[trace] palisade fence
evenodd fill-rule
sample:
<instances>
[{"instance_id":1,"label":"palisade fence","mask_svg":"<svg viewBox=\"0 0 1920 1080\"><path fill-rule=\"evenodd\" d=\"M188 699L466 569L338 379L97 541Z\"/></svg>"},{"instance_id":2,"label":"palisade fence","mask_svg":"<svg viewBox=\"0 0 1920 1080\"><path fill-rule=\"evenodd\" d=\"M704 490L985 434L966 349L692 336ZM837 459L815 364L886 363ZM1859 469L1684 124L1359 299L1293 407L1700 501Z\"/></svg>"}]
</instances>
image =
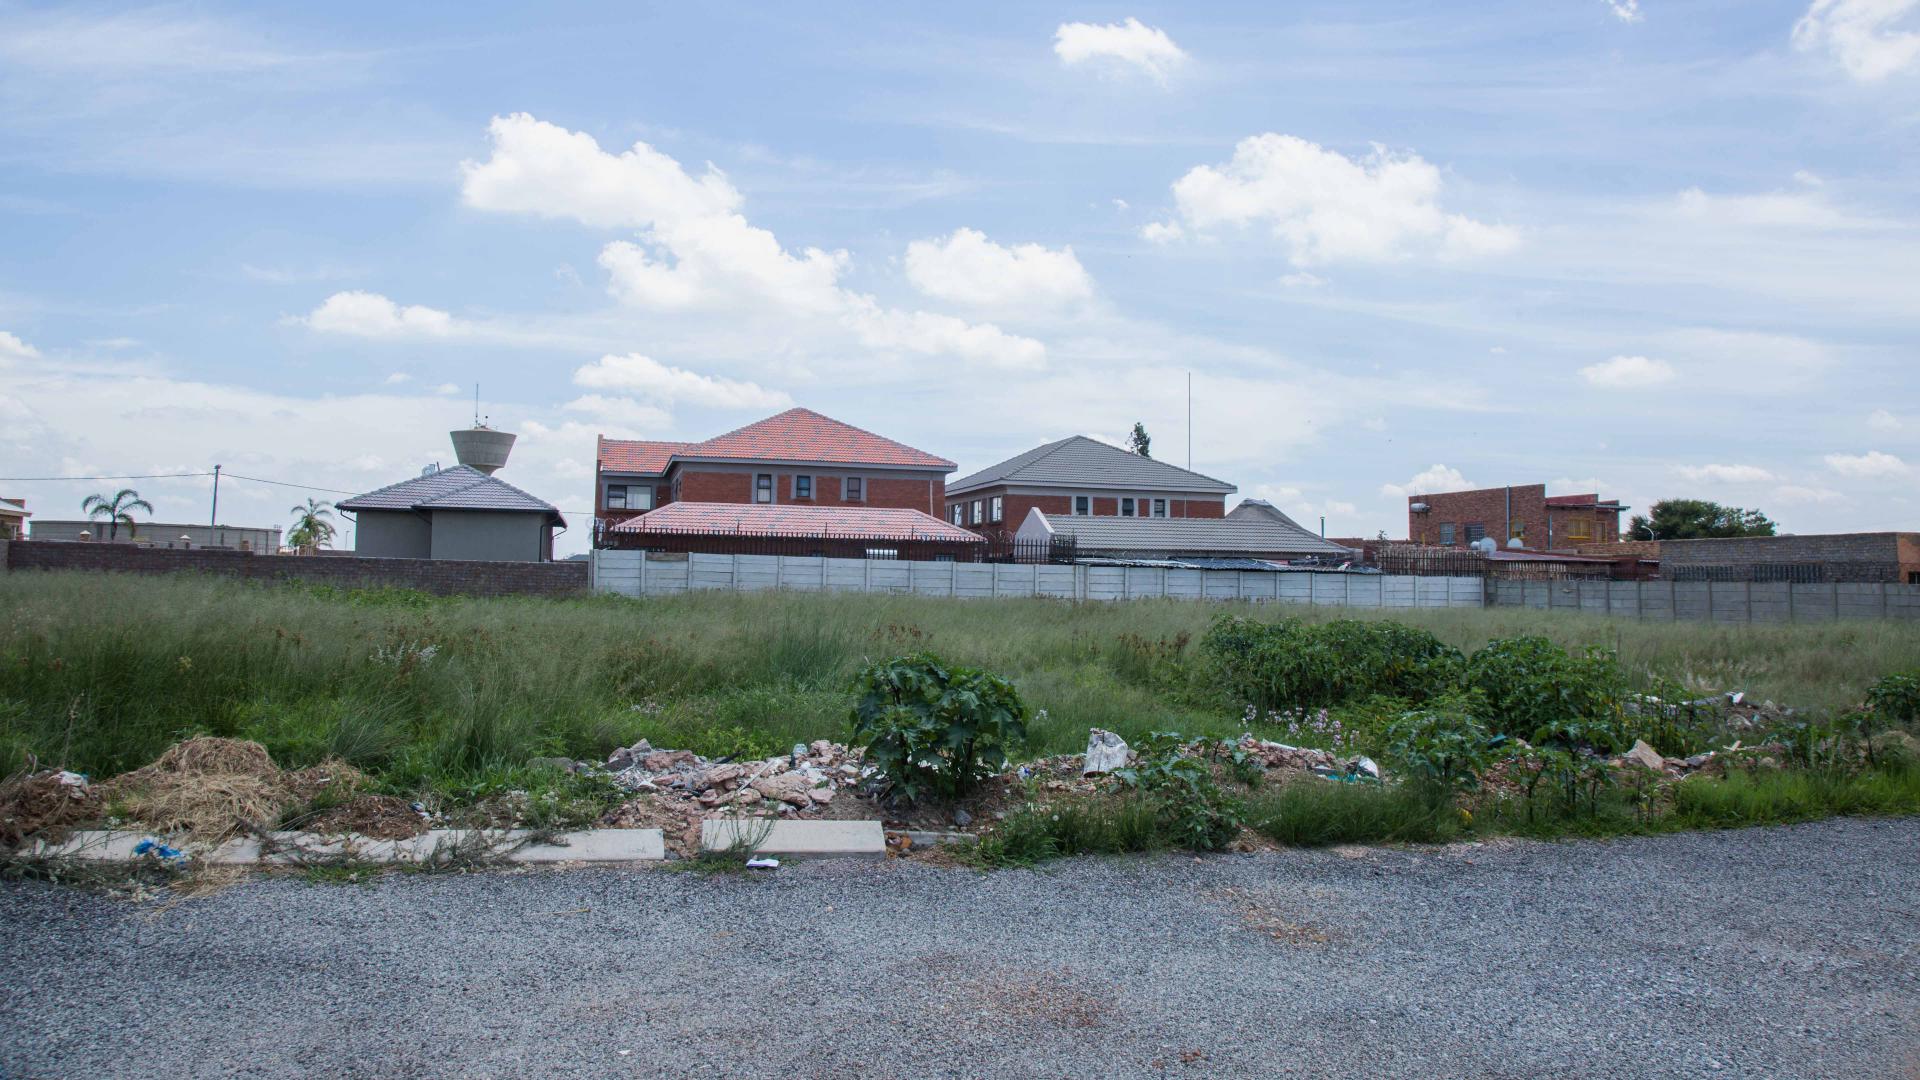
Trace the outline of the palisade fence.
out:
<instances>
[{"instance_id":1,"label":"palisade fence","mask_svg":"<svg viewBox=\"0 0 1920 1080\"><path fill-rule=\"evenodd\" d=\"M776 589L892 593L969 598L1042 597L1076 600L1174 599L1271 602L1378 608L1484 607L1485 581L1481 577L1401 576L1339 573L1180 569L1162 567L1043 563L981 563L887 559L848 559L802 556L651 552L601 549L593 552L592 575L594 590L636 597L670 595L706 590L753 591Z\"/></svg>"}]
</instances>

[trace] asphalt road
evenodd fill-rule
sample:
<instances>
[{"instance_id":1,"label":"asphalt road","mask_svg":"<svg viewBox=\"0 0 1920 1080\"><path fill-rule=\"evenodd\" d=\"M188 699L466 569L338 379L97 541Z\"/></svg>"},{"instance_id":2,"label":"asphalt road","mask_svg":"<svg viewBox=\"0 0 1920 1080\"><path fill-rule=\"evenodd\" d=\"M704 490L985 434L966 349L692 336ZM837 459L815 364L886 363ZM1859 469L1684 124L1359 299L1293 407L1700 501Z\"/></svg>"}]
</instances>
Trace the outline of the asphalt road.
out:
<instances>
[{"instance_id":1,"label":"asphalt road","mask_svg":"<svg viewBox=\"0 0 1920 1080\"><path fill-rule=\"evenodd\" d=\"M699 1077L1546 1076L1901 1077L1920 1075L1920 820L1867 821L1611 842L1072 861L1029 872L979 873L902 864L820 861L751 877L664 871L572 870L386 876L369 885L322 885L272 877L164 908L34 882L0 885L0 1077Z\"/></svg>"}]
</instances>

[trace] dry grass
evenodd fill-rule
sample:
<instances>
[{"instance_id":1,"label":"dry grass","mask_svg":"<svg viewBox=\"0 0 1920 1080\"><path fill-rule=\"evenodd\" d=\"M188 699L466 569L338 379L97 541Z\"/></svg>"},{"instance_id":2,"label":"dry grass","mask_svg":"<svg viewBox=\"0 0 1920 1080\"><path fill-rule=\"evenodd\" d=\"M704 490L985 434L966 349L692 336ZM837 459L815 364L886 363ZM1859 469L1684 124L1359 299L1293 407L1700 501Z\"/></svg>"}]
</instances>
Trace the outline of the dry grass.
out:
<instances>
[{"instance_id":1,"label":"dry grass","mask_svg":"<svg viewBox=\"0 0 1920 1080\"><path fill-rule=\"evenodd\" d=\"M171 746L152 763L99 785L107 799L123 807L128 816L159 832L181 832L198 841L216 841L242 834L272 830L285 812L308 801L330 785L349 791L364 781L359 771L340 763L328 763L292 772L279 769L263 746L251 741L201 736Z\"/></svg>"},{"instance_id":2,"label":"dry grass","mask_svg":"<svg viewBox=\"0 0 1920 1080\"><path fill-rule=\"evenodd\" d=\"M63 783L59 769L16 775L0 781L0 846L17 847L28 837L37 835L54 841L67 829L100 816L102 803L99 795L89 787Z\"/></svg>"}]
</instances>

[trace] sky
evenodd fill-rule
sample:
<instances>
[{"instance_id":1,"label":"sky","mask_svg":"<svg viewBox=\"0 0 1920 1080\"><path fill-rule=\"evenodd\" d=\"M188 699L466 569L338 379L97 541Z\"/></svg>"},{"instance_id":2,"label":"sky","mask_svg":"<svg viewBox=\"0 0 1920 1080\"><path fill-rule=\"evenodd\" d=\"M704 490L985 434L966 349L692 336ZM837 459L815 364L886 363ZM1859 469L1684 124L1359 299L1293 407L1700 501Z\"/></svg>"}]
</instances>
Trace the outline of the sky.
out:
<instances>
[{"instance_id":1,"label":"sky","mask_svg":"<svg viewBox=\"0 0 1920 1080\"><path fill-rule=\"evenodd\" d=\"M595 436L700 440L798 404L955 460L963 474L1070 433L1118 440L1144 422L1156 456L1226 480L1337 536L1405 535L1408 493L1528 483L1647 504L1684 496L1760 508L1794 533L1920 527L1920 0L1571 0L1202 4L41 5L0 3L0 475L40 518L76 518L84 495L131 485L169 522L208 519L206 477L47 481L34 478L224 472L222 523L288 526L294 503L372 489L453 460L446 432L481 414L520 437L503 477L568 512L560 553L587 547Z\"/></svg>"}]
</instances>

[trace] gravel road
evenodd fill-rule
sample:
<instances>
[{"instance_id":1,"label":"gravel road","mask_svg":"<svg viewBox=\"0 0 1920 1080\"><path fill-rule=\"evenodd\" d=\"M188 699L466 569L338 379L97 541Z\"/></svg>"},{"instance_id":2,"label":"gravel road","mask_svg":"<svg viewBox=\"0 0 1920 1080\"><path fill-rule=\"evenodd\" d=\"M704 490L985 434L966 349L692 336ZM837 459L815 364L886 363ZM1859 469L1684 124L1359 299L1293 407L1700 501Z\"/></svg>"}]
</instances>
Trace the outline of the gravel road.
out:
<instances>
[{"instance_id":1,"label":"gravel road","mask_svg":"<svg viewBox=\"0 0 1920 1080\"><path fill-rule=\"evenodd\" d=\"M750 877L659 870L543 870L438 876L393 874L359 886L267 878L163 909L34 882L0 885L0 1077L700 1077L1541 1076L1904 1077L1920 1075L1920 820L1852 822L1597 843L1491 845L1063 862L1035 871L984 874L908 864L820 860Z\"/></svg>"}]
</instances>

